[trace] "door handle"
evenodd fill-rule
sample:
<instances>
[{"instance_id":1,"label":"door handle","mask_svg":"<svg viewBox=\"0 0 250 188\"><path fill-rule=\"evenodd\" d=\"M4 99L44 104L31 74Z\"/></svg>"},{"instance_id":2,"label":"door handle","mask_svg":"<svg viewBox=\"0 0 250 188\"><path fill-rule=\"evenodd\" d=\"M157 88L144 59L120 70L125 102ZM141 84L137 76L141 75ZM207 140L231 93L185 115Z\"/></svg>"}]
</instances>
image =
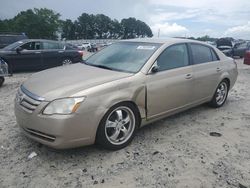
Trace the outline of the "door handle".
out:
<instances>
[{"instance_id":1,"label":"door handle","mask_svg":"<svg viewBox=\"0 0 250 188\"><path fill-rule=\"evenodd\" d=\"M222 69L218 67L216 70L217 72L221 72L222 70Z\"/></svg>"},{"instance_id":2,"label":"door handle","mask_svg":"<svg viewBox=\"0 0 250 188\"><path fill-rule=\"evenodd\" d=\"M38 54L42 53L39 51L34 52L37 54Z\"/></svg>"},{"instance_id":3,"label":"door handle","mask_svg":"<svg viewBox=\"0 0 250 188\"><path fill-rule=\"evenodd\" d=\"M63 53L65 51L58 51L58 53Z\"/></svg>"},{"instance_id":4,"label":"door handle","mask_svg":"<svg viewBox=\"0 0 250 188\"><path fill-rule=\"evenodd\" d=\"M186 74L185 78L187 79L191 79L192 78L192 74Z\"/></svg>"}]
</instances>

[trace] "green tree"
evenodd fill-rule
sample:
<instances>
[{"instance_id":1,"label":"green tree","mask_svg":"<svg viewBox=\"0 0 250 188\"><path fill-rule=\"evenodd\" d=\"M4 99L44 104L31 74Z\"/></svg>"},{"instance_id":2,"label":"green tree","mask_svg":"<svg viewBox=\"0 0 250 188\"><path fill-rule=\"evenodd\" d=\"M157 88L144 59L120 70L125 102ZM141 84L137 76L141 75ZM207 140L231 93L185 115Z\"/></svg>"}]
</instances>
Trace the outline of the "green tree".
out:
<instances>
[{"instance_id":1,"label":"green tree","mask_svg":"<svg viewBox=\"0 0 250 188\"><path fill-rule=\"evenodd\" d=\"M130 18L126 19L122 19L121 23L123 30L123 34L122 38L127 39L142 37L152 37L153 35L151 30L149 26L145 23L139 20L137 20L134 18Z\"/></svg>"},{"instance_id":2,"label":"green tree","mask_svg":"<svg viewBox=\"0 0 250 188\"><path fill-rule=\"evenodd\" d=\"M77 21L75 22L76 24L76 31L77 39L91 39L95 38L96 34L94 31L95 26L94 19L95 16L91 14L92 15L86 14L88 13L83 13L82 15L78 17Z\"/></svg>"},{"instance_id":3,"label":"green tree","mask_svg":"<svg viewBox=\"0 0 250 188\"><path fill-rule=\"evenodd\" d=\"M35 10L30 9L23 11L18 14L13 19L1 21L0 24L0 30L3 31L7 31L25 33L31 38L38 38L53 39L57 38L56 32L57 32L60 25L61 21L59 20L60 14L56 13L52 10L46 9L47 8L43 8L41 9L33 9Z\"/></svg>"},{"instance_id":4,"label":"green tree","mask_svg":"<svg viewBox=\"0 0 250 188\"><path fill-rule=\"evenodd\" d=\"M69 40L73 40L76 39L76 24L78 23L74 23L69 19L64 20L66 21L62 21L62 38L65 38Z\"/></svg>"}]
</instances>

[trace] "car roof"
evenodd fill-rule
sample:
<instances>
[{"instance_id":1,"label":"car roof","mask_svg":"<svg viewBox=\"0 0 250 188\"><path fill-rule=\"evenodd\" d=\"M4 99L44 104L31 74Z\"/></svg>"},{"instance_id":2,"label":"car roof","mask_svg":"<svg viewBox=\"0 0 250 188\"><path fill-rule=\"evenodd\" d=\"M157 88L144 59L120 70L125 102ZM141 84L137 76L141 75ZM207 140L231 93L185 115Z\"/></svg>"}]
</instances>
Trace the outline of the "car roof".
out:
<instances>
[{"instance_id":1,"label":"car roof","mask_svg":"<svg viewBox=\"0 0 250 188\"><path fill-rule=\"evenodd\" d=\"M24 39L20 41L25 42L34 42L32 41L36 42L34 41L47 42L62 42L60 41L51 40L43 39Z\"/></svg>"},{"instance_id":2,"label":"car roof","mask_svg":"<svg viewBox=\"0 0 250 188\"><path fill-rule=\"evenodd\" d=\"M206 43L194 40L183 38L139 38L137 39L132 39L124 40L122 41L137 42L154 43L167 44L172 43L170 44L175 43L182 43L191 42L195 43L208 44Z\"/></svg>"}]
</instances>

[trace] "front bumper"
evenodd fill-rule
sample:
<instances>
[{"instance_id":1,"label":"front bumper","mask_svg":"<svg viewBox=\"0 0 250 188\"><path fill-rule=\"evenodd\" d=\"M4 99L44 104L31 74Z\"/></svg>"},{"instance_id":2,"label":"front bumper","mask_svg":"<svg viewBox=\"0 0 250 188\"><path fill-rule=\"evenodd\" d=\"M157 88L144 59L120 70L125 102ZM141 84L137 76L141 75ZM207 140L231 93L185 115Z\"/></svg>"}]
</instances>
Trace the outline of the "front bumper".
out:
<instances>
[{"instance_id":1,"label":"front bumper","mask_svg":"<svg viewBox=\"0 0 250 188\"><path fill-rule=\"evenodd\" d=\"M54 115L48 116L41 113L42 109L47 105L47 102L43 102L32 112L27 111L20 105L19 101L15 100L15 113L17 122L24 134L32 139L37 141L43 144L56 149L61 149L78 147L93 144L95 141L96 132L99 122L99 118L92 118L95 112L91 110L87 110L90 108L85 108L85 111L77 112L73 114L69 115Z\"/></svg>"}]
</instances>

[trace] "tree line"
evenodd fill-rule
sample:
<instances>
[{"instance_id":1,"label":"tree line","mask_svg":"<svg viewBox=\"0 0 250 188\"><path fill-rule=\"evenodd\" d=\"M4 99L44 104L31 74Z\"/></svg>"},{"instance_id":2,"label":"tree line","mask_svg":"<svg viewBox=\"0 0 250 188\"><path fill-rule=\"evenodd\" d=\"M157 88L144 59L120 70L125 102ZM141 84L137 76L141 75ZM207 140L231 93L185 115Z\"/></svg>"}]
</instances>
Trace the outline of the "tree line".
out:
<instances>
[{"instance_id":1,"label":"tree line","mask_svg":"<svg viewBox=\"0 0 250 188\"><path fill-rule=\"evenodd\" d=\"M73 21L69 19L63 20L60 19L60 14L55 12L52 10L44 8L39 9L35 8L19 12L14 18L10 19L0 20L0 32L15 32L24 33L30 38L56 39L59 35L67 40L82 39L128 39L142 37L151 37L153 36L152 32L150 28L146 23L135 18L125 18L120 21L111 18L103 14L98 14L96 15L84 13L77 18L77 19Z\"/></svg>"}]
</instances>

